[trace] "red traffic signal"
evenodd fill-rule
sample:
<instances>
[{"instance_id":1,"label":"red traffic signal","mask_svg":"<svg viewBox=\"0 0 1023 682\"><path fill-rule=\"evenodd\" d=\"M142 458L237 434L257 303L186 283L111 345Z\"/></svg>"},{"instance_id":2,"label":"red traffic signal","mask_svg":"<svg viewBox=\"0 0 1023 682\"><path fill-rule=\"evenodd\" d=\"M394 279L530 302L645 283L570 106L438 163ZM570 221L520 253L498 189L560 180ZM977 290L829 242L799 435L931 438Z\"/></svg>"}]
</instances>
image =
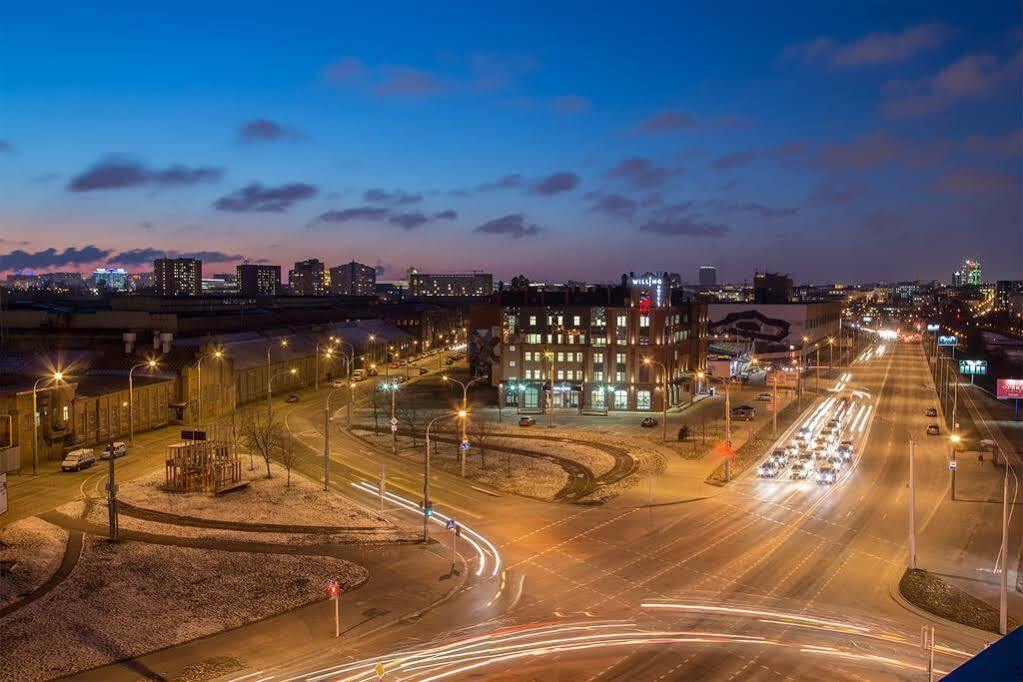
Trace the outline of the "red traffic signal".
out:
<instances>
[{"instance_id":1,"label":"red traffic signal","mask_svg":"<svg viewBox=\"0 0 1023 682\"><path fill-rule=\"evenodd\" d=\"M326 586L328 594L331 598L336 598L339 594L339 585L337 581L331 579L326 581Z\"/></svg>"}]
</instances>

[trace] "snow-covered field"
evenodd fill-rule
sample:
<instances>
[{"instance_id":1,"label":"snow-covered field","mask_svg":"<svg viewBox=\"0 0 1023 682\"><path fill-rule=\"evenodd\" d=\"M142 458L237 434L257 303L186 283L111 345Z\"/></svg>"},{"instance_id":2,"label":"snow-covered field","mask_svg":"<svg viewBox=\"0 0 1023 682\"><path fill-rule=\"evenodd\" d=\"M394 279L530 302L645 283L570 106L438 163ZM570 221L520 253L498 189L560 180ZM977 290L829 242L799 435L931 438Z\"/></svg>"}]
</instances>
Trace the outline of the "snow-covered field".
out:
<instances>
[{"instance_id":1,"label":"snow-covered field","mask_svg":"<svg viewBox=\"0 0 1023 682\"><path fill-rule=\"evenodd\" d=\"M35 517L20 520L0 530L0 561L12 560L17 562L10 574L0 577L0 607L10 604L41 586L60 566L68 538L67 531Z\"/></svg>"},{"instance_id":2,"label":"snow-covered field","mask_svg":"<svg viewBox=\"0 0 1023 682\"><path fill-rule=\"evenodd\" d=\"M329 577L338 579L345 590L361 584L368 575L364 568L344 560L319 557L239 553L124 542L112 545L101 539L87 537L81 560L68 578L39 600L0 620L0 630L3 634L3 653L0 657L0 680L42 680L60 676L232 628L324 597L323 581Z\"/></svg>"},{"instance_id":3,"label":"snow-covered field","mask_svg":"<svg viewBox=\"0 0 1023 682\"><path fill-rule=\"evenodd\" d=\"M570 442L525 438L494 437L490 441L490 445L497 447L503 446L536 452L543 454L551 454L577 462L591 471L596 479L613 469L615 462L613 457L593 447Z\"/></svg>"},{"instance_id":4,"label":"snow-covered field","mask_svg":"<svg viewBox=\"0 0 1023 682\"><path fill-rule=\"evenodd\" d=\"M165 523L131 517L122 511L118 520L120 529L185 538L200 538L214 540L225 540L290 545L315 545L328 544L375 543L417 540L421 537L421 530L409 525L382 526L369 531L356 531L333 533L288 533L256 532L206 528ZM88 521L105 526L108 522L108 513L106 505L96 504L86 517Z\"/></svg>"},{"instance_id":5,"label":"snow-covered field","mask_svg":"<svg viewBox=\"0 0 1023 682\"><path fill-rule=\"evenodd\" d=\"M466 463L466 477L470 479L502 491L544 500L549 500L569 483L569 476L560 466L544 459L491 451L487 451L487 467L483 470L477 453L471 454ZM453 473L460 473L460 465L454 454L455 445L449 443L432 443L431 466ZM409 438L400 436L398 455L421 464L426 446L422 438L417 438L417 447L413 448ZM354 434L384 446L391 444L389 438L374 436L371 430L353 429Z\"/></svg>"},{"instance_id":6,"label":"snow-covered field","mask_svg":"<svg viewBox=\"0 0 1023 682\"><path fill-rule=\"evenodd\" d=\"M165 475L162 469L119 485L118 498L138 507L187 516L236 522L305 525L350 526L387 528L394 523L334 491L324 492L321 485L292 470L290 487L286 486L286 469L276 464L272 465L273 478L265 479L265 467L261 464L251 471L243 466L243 474L249 478L249 487L214 496L202 493L181 493L160 491Z\"/></svg>"}]
</instances>

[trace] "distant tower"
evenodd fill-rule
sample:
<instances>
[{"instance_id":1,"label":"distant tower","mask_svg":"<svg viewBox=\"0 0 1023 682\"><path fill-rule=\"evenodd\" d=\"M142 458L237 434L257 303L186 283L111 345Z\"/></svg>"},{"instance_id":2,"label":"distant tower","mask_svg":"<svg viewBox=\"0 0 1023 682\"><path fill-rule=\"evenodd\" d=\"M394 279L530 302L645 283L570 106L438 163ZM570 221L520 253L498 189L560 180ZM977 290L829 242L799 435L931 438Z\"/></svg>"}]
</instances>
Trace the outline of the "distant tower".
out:
<instances>
[{"instance_id":1,"label":"distant tower","mask_svg":"<svg viewBox=\"0 0 1023 682\"><path fill-rule=\"evenodd\" d=\"M698 280L700 287L712 287L716 285L716 268L713 266L699 266Z\"/></svg>"}]
</instances>

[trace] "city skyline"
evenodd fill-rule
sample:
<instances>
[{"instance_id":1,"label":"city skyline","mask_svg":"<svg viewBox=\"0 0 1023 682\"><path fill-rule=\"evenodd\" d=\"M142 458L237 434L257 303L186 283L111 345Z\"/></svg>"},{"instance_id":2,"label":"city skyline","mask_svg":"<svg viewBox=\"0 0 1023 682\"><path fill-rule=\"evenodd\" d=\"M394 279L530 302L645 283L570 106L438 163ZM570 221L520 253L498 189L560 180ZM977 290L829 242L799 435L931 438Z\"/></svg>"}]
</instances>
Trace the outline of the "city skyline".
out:
<instances>
[{"instance_id":1,"label":"city skyline","mask_svg":"<svg viewBox=\"0 0 1023 682\"><path fill-rule=\"evenodd\" d=\"M0 49L0 61L20 64L0 78L7 109L0 123L0 179L13 195L0 210L0 271L90 270L109 265L140 271L165 254L199 257L210 271L230 271L243 260L287 265L315 256L332 266L354 260L376 267L382 280L400 278L409 265L431 272L485 270L506 281L519 272L536 279L607 281L629 271L680 272L694 281L698 265L716 265L720 281L749 281L754 270L789 272L797 282L946 279L966 254L982 260L986 280L1020 278L1019 81L1023 68L1020 9L1006 2L978 9L850 6L840 13L806 4L739 17L664 6L604 8L580 21L573 7L506 10L432 8L427 22L409 12L360 8L333 15L327 6L305 5L281 17L273 7L256 5L246 15L204 7L202 18L177 11L171 31L159 9L124 6L115 20L68 6L59 15L23 7L10 13L11 38ZM480 35L479 26L501 25L495 35ZM684 28L680 34L662 30L665 22Z\"/></svg>"}]
</instances>

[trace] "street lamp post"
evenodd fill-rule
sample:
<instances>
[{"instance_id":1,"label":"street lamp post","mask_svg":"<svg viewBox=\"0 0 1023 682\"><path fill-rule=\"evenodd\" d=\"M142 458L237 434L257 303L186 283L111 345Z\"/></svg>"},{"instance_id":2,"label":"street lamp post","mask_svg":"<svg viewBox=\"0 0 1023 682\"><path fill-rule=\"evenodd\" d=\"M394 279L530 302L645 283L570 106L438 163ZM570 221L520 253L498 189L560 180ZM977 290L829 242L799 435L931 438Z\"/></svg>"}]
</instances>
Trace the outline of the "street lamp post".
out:
<instances>
[{"instance_id":1,"label":"street lamp post","mask_svg":"<svg viewBox=\"0 0 1023 682\"><path fill-rule=\"evenodd\" d=\"M668 392L668 375L666 367L663 363L649 358L644 358L642 362L648 365L655 365L660 367L663 373L662 390L662 441L667 441L667 414Z\"/></svg>"},{"instance_id":2,"label":"street lamp post","mask_svg":"<svg viewBox=\"0 0 1023 682\"><path fill-rule=\"evenodd\" d=\"M330 425L331 421L330 402L331 398L339 389L334 389L328 393L325 404L324 421L324 491L329 490L330 472L329 466L330 464ZM351 384L349 384L349 393L351 390Z\"/></svg>"},{"instance_id":3,"label":"street lamp post","mask_svg":"<svg viewBox=\"0 0 1023 682\"><path fill-rule=\"evenodd\" d=\"M555 376L555 356L554 352L549 350L544 352L544 357L548 359L549 363L550 388L549 395L548 428L553 428L555 425L554 421L555 419L554 386Z\"/></svg>"},{"instance_id":4,"label":"street lamp post","mask_svg":"<svg viewBox=\"0 0 1023 682\"><path fill-rule=\"evenodd\" d=\"M268 416L272 416L271 397L272 368L271 363L271 352L275 344L272 343L267 346L266 352L267 364L267 375L268 379L267 384L267 398ZM288 339L282 339L279 343L281 348L286 348L288 345Z\"/></svg>"},{"instance_id":5,"label":"street lamp post","mask_svg":"<svg viewBox=\"0 0 1023 682\"><path fill-rule=\"evenodd\" d=\"M268 381L267 392L268 424L272 421L272 383L273 379L287 375L297 375L298 371L297 368L291 368L290 370L281 372L271 376Z\"/></svg>"},{"instance_id":6,"label":"street lamp post","mask_svg":"<svg viewBox=\"0 0 1023 682\"><path fill-rule=\"evenodd\" d=\"M950 437L951 451L950 467L951 479L951 500L955 502L956 474L957 463L956 458L957 447L962 437L957 433L953 433Z\"/></svg>"},{"instance_id":7,"label":"street lamp post","mask_svg":"<svg viewBox=\"0 0 1023 682\"><path fill-rule=\"evenodd\" d=\"M909 442L909 519L909 540L910 544L909 557L909 569L916 569L917 566L915 516L915 481L914 470L915 440L911 438Z\"/></svg>"},{"instance_id":8,"label":"street lamp post","mask_svg":"<svg viewBox=\"0 0 1023 682\"><path fill-rule=\"evenodd\" d=\"M1008 475L1009 465L1008 460L1003 454L1004 471L1003 476L1003 502L1001 548L1000 552L1001 560L1000 583L999 618L999 633L1003 635L1007 634L1007 582L1008 560L1008 527L1009 509L1008 486Z\"/></svg>"},{"instance_id":9,"label":"street lamp post","mask_svg":"<svg viewBox=\"0 0 1023 682\"><path fill-rule=\"evenodd\" d=\"M729 388L730 386L730 378L721 379L717 377L717 380L723 384L725 389L725 444L727 449L725 463L725 482L730 482L731 468L731 419L730 396ZM701 380L705 378L710 382L715 380L715 377L707 375L703 371L697 372L697 377Z\"/></svg>"},{"instance_id":10,"label":"street lamp post","mask_svg":"<svg viewBox=\"0 0 1023 682\"><path fill-rule=\"evenodd\" d=\"M395 381L380 384L380 390L391 393L391 417L390 421L392 436L392 453L397 455L397 429L396 406L396 395L399 389L399 384Z\"/></svg>"},{"instance_id":11,"label":"street lamp post","mask_svg":"<svg viewBox=\"0 0 1023 682\"><path fill-rule=\"evenodd\" d=\"M483 376L470 380L467 384L444 375L443 380L447 382L455 383L461 387L463 393L461 411L467 413L467 394L468 388L484 378ZM459 450L460 456L460 466L461 476L465 478L465 473L466 459L465 452L460 444ZM463 420L461 439L462 443L467 443L466 425L465 420Z\"/></svg>"},{"instance_id":12,"label":"street lamp post","mask_svg":"<svg viewBox=\"0 0 1023 682\"><path fill-rule=\"evenodd\" d=\"M223 352L220 348L209 355L201 355L198 360L197 365L198 400L198 413L196 423L201 429L203 414L203 398L202 375L201 369L202 367L202 361L208 357L212 357L215 359L219 359L223 357Z\"/></svg>"},{"instance_id":13,"label":"street lamp post","mask_svg":"<svg viewBox=\"0 0 1023 682\"><path fill-rule=\"evenodd\" d=\"M52 379L56 385L60 383L63 377L62 371L56 371L51 376L38 378L34 383L32 392L33 410L32 417L33 421L32 472L35 476L38 472L38 458L37 454L38 442L38 427L39 421L37 396L39 383L45 379Z\"/></svg>"},{"instance_id":14,"label":"street lamp post","mask_svg":"<svg viewBox=\"0 0 1023 682\"><path fill-rule=\"evenodd\" d=\"M467 413L464 409L454 413L442 414L432 419L428 424L426 429L425 438L424 476L423 491L423 543L429 542L429 527L428 529L429 518L432 512L432 508L429 495L430 483L430 434L433 424L438 420L451 417L456 417L464 421L467 417Z\"/></svg>"},{"instance_id":15,"label":"street lamp post","mask_svg":"<svg viewBox=\"0 0 1023 682\"><path fill-rule=\"evenodd\" d=\"M134 411L133 388L133 374L135 370L141 367L147 367L152 370L156 368L157 362L154 358L145 362L137 364L131 367L129 371L129 420L130 442L133 447L135 443L134 438Z\"/></svg>"}]
</instances>

